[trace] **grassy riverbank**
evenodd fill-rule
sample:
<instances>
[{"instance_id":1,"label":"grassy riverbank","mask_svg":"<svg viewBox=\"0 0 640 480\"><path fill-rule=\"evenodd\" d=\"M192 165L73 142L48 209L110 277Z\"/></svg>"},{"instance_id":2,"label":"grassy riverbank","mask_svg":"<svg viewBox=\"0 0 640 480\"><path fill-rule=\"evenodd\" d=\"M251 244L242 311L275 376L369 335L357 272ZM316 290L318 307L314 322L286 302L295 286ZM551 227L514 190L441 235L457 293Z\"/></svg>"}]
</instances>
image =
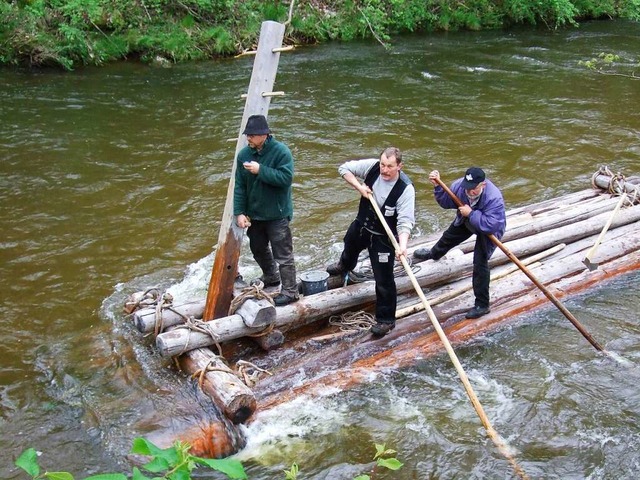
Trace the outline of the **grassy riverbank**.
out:
<instances>
[{"instance_id":1,"label":"grassy riverbank","mask_svg":"<svg viewBox=\"0 0 640 480\"><path fill-rule=\"evenodd\" d=\"M640 0L305 0L294 0L290 2L263 0L60 0L7 0L0 3L0 64L59 67L70 70L85 65L99 65L118 60L137 59L147 62L185 62L234 55L251 48L256 42L261 23L267 19L287 23L286 42L299 44L372 37L384 44L391 41L393 36L408 32L424 31L500 29L522 24L551 29L574 25L581 20L603 18L623 18L640 21Z\"/></svg>"}]
</instances>

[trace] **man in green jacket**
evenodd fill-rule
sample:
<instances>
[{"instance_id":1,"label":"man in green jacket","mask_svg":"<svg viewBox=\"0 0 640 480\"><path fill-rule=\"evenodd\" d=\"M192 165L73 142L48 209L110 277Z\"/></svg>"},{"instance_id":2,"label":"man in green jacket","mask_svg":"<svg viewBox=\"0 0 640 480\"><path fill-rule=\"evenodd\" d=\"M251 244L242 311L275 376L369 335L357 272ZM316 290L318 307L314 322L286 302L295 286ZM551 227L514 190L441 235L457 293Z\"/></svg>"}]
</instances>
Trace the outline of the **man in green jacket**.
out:
<instances>
[{"instance_id":1,"label":"man in green jacket","mask_svg":"<svg viewBox=\"0 0 640 480\"><path fill-rule=\"evenodd\" d=\"M266 118L262 115L253 115L248 118L244 133L247 137L248 146L244 147L237 156L234 196L234 214L239 228L246 228L252 254L262 271L261 279L266 287L282 284L280 292L274 299L275 306L282 306L294 302L299 298L294 259L292 235L289 225L293 215L292 192L292 184L294 172L293 157L289 148L272 137Z\"/></svg>"}]
</instances>

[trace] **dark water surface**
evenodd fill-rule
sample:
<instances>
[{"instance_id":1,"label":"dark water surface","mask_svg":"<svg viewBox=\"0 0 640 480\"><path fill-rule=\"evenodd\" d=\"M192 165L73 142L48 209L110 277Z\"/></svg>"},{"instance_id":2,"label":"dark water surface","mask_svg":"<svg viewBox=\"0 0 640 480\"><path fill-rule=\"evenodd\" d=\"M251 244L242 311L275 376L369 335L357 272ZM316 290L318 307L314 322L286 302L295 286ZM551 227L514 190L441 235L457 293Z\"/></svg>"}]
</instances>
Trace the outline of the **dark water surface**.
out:
<instances>
[{"instance_id":1,"label":"dark water surface","mask_svg":"<svg viewBox=\"0 0 640 480\"><path fill-rule=\"evenodd\" d=\"M134 437L159 429L170 415L188 422L202 410L192 393L119 313L127 293L152 285L174 286L177 292L204 295L223 206L252 62L250 58L160 68L121 64L69 73L0 70L0 267L2 282L0 293L0 478L21 478L11 465L27 446L42 451L41 463L49 470L69 470L78 477L113 470L131 471L122 461ZM403 37L388 52L375 42L310 46L282 55L275 88L288 94L273 101L269 117L276 136L290 145L296 159L294 236L299 271L310 270L335 259L358 200L337 175L337 166L346 159L375 156L389 143L401 148L418 193L416 236L445 228L451 217L434 203L426 174L436 167L449 182L471 165L484 166L511 208L588 187L591 174L602 164L629 175L640 174L640 80L592 73L577 64L604 52L617 53L627 73L640 61L640 25L619 21L590 23L571 30L462 33ZM516 451L518 461L532 478L583 479L632 479L640 473L640 334L637 286L640 276L636 273L569 300L566 306L604 346L636 364L625 368L598 355L557 311L551 307L523 316L506 331L476 341L456 351L494 427ZM449 360L444 355L404 370L390 368L356 389L312 400L303 398L260 416L247 432L249 445L240 453L252 479L277 479L296 460L305 479L349 479L367 470L377 442L396 448L405 466L398 474L383 474L376 478L428 479L511 478L511 468L487 438ZM244 248L241 269L250 277L256 269Z\"/></svg>"}]
</instances>

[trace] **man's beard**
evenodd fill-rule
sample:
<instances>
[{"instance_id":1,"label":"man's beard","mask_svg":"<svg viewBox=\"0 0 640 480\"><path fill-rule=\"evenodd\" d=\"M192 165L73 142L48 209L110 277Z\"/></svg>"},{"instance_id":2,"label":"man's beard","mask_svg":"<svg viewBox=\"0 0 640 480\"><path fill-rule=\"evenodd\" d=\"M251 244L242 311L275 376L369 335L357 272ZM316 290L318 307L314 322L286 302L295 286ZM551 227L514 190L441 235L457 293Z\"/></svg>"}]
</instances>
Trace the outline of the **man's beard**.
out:
<instances>
[{"instance_id":1,"label":"man's beard","mask_svg":"<svg viewBox=\"0 0 640 480\"><path fill-rule=\"evenodd\" d=\"M471 202L473 202L477 200L482 194L484 190L484 186L477 195L471 195L468 191L466 192L467 196Z\"/></svg>"}]
</instances>

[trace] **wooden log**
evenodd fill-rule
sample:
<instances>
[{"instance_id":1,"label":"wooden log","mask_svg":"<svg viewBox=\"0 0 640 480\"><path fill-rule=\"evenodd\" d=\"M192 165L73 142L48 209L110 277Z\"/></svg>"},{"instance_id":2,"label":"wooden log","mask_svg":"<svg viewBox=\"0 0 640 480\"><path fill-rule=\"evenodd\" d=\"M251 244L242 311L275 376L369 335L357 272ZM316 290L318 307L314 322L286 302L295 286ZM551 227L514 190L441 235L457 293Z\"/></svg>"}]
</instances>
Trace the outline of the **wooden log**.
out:
<instances>
[{"instance_id":1,"label":"wooden log","mask_svg":"<svg viewBox=\"0 0 640 480\"><path fill-rule=\"evenodd\" d=\"M285 335L279 330L275 329L265 334L257 336L252 338L253 341L260 346L261 349L265 351L270 351L276 348L281 346L285 340Z\"/></svg>"},{"instance_id":2,"label":"wooden log","mask_svg":"<svg viewBox=\"0 0 640 480\"><path fill-rule=\"evenodd\" d=\"M536 267L532 268L537 278L544 283L551 283L583 273L584 267L580 260L583 253L593 243L593 235L571 244L548 260L541 261ZM632 224L621 227L617 230L616 235L608 238L607 251L602 260L608 262L639 250L640 246L640 236L633 234L637 226ZM536 288L532 281L523 274L514 274L505 281L501 282L499 288L492 288L491 297L493 303L507 298L515 299L530 291L535 292ZM461 296L451 300L439 311L444 318L466 311L473 302L473 295Z\"/></svg>"},{"instance_id":3,"label":"wooden log","mask_svg":"<svg viewBox=\"0 0 640 480\"><path fill-rule=\"evenodd\" d=\"M192 317L197 319L201 319L204 311L205 303L205 299L199 300L191 300L180 304L174 305L169 308L165 307L162 309L161 330L168 327L184 323L186 318ZM156 327L156 307L147 307L134 312L133 316L133 320L136 327L141 333L149 333L154 331Z\"/></svg>"},{"instance_id":4,"label":"wooden log","mask_svg":"<svg viewBox=\"0 0 640 480\"><path fill-rule=\"evenodd\" d=\"M256 401L253 392L240 380L223 360L209 349L196 349L190 351L185 355L179 358L180 365L183 370L195 376L200 383L201 387L212 399L221 410L234 424L243 423L252 415L256 407Z\"/></svg>"},{"instance_id":5,"label":"wooden log","mask_svg":"<svg viewBox=\"0 0 640 480\"><path fill-rule=\"evenodd\" d=\"M594 176L592 180L596 187L598 187L608 192L618 194L624 192L632 195L634 194L638 194L638 184L640 181L638 177L621 178L617 176L612 177L603 173L597 172ZM619 188L620 191L611 192L612 186L614 189Z\"/></svg>"},{"instance_id":6,"label":"wooden log","mask_svg":"<svg viewBox=\"0 0 640 480\"><path fill-rule=\"evenodd\" d=\"M339 289L330 290L313 295L286 306L277 308L276 328L282 327L295 328L313 322L331 315L341 313L375 300L375 286L373 282L366 282ZM598 233L610 215L606 213L572 225L572 229L560 228L544 232L508 243L508 249L520 259L562 243L569 244ZM472 267L471 253L465 255L458 250L453 250L437 262L429 261L420 263L421 269L415 275L421 287L444 283L471 271ZM157 337L168 337L163 340L162 355L174 355L181 352L186 343L194 347L201 347L213 344L210 336L195 332L187 339L188 332L167 332ZM213 322L210 328L220 342L226 341L255 333L244 324L230 317L224 317ZM634 206L623 211L615 218L615 228L640 221L640 206ZM398 292L402 293L414 289L408 277L398 277L396 283ZM502 252L498 250L489 263L493 266L506 263L510 260Z\"/></svg>"},{"instance_id":7,"label":"wooden log","mask_svg":"<svg viewBox=\"0 0 640 480\"><path fill-rule=\"evenodd\" d=\"M507 230L501 240L503 243L514 240L526 237L549 230L564 227L593 217L602 213L609 212L614 208L616 201L606 195L601 195L588 199L576 205L557 205L552 209L547 209L542 213L531 215L528 222L522 222L515 226L507 222ZM470 239L462 243L459 247L465 253L472 251L475 245L475 236Z\"/></svg>"},{"instance_id":8,"label":"wooden log","mask_svg":"<svg viewBox=\"0 0 640 480\"><path fill-rule=\"evenodd\" d=\"M274 323L276 316L276 308L272 303L265 299L248 298L237 308L235 313L241 316L246 326L252 328L263 328Z\"/></svg>"},{"instance_id":9,"label":"wooden log","mask_svg":"<svg viewBox=\"0 0 640 480\"><path fill-rule=\"evenodd\" d=\"M268 300L262 299L248 299L235 311L249 327L259 329L271 324L276 316L276 312L275 308ZM163 330L169 327L185 323L185 319L192 317L196 319L202 319L205 306L205 300L194 300L181 304L175 305L170 308L162 308L162 314L161 325ZM149 333L154 331L156 327L156 308L149 308L141 309L133 314L133 320L136 327L141 333Z\"/></svg>"}]
</instances>

